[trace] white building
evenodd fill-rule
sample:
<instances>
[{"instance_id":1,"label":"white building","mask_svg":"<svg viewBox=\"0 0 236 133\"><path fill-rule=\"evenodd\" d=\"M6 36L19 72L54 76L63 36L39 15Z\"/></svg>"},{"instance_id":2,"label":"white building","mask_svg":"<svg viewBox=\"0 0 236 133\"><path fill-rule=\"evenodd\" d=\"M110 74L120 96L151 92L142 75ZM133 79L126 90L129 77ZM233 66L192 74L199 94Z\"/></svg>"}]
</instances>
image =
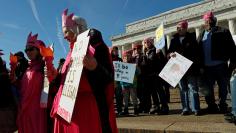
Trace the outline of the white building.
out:
<instances>
[{"instance_id":1,"label":"white building","mask_svg":"<svg viewBox=\"0 0 236 133\"><path fill-rule=\"evenodd\" d=\"M190 32L192 31L196 32L196 36L198 37L202 30L203 24L204 23L202 19L203 14L208 11L212 11L217 18L219 26L225 27L229 29L232 35L236 35L236 0L206 0L201 2L200 2L175 9L144 19L130 23L125 25L126 32L122 34L111 37L112 46L118 46L120 52L124 50L131 49L131 44L134 42L141 41L145 38L150 37L155 37L155 31L162 21L163 23L164 21L165 33L167 40L167 45L169 45L171 37L176 31L176 26L179 21L183 20L187 20L189 23L189 28Z\"/></svg>"}]
</instances>

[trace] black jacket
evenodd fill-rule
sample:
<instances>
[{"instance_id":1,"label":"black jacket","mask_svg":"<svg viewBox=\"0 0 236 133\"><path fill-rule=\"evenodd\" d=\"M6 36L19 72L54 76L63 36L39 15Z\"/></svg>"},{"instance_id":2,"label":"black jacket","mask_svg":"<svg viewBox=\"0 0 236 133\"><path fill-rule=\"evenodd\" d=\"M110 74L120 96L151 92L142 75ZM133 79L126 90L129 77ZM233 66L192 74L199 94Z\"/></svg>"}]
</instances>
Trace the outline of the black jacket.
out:
<instances>
[{"instance_id":1,"label":"black jacket","mask_svg":"<svg viewBox=\"0 0 236 133\"><path fill-rule=\"evenodd\" d=\"M112 61L109 51L108 47L107 47L102 38L101 32L95 29L91 29L89 33L90 39L89 44L95 48L95 53L94 58L95 56L98 65L97 66L95 70L91 71L87 71L88 75L88 80L90 84L92 89L98 106L100 118L102 129L102 133L111 133L111 126L109 122L109 106L107 102L106 95L106 89L110 83L114 82L114 73Z\"/></svg>"},{"instance_id":2,"label":"black jacket","mask_svg":"<svg viewBox=\"0 0 236 133\"><path fill-rule=\"evenodd\" d=\"M236 60L236 46L233 39L231 34L229 30L218 26L214 27L213 27L211 31L212 32L211 39L211 54L212 60L220 60L226 62L230 60L230 67L235 68ZM204 63L204 58L203 43L202 41L205 31L203 31L199 38L200 54L200 58L201 64L203 67Z\"/></svg>"},{"instance_id":3,"label":"black jacket","mask_svg":"<svg viewBox=\"0 0 236 133\"><path fill-rule=\"evenodd\" d=\"M182 43L181 45L180 38L180 37L178 33L176 33L173 37L171 41L170 46L167 53L176 52L182 55L192 61L193 63L189 70L187 71L186 75L190 74L194 74L195 75L199 74L199 51L198 44L196 38L195 33L191 33L187 32L185 37L182 41Z\"/></svg>"},{"instance_id":4,"label":"black jacket","mask_svg":"<svg viewBox=\"0 0 236 133\"><path fill-rule=\"evenodd\" d=\"M162 63L158 58L157 54L156 53L156 49L153 45L153 47L149 49L145 52L142 64L143 66L143 73L145 77L152 78L154 76L156 77L160 72L162 68L162 64L160 63Z\"/></svg>"},{"instance_id":5,"label":"black jacket","mask_svg":"<svg viewBox=\"0 0 236 133\"><path fill-rule=\"evenodd\" d=\"M13 94L11 90L11 85L9 77L7 72L2 72L0 69L0 84L1 82L0 87L0 108L10 107L8 106L11 105L15 104L14 98Z\"/></svg>"},{"instance_id":6,"label":"black jacket","mask_svg":"<svg viewBox=\"0 0 236 133\"><path fill-rule=\"evenodd\" d=\"M119 57L112 54L111 53L112 59L112 61L116 61L123 62L123 60Z\"/></svg>"},{"instance_id":7,"label":"black jacket","mask_svg":"<svg viewBox=\"0 0 236 133\"><path fill-rule=\"evenodd\" d=\"M23 58L20 60L19 61L16 68L15 72L17 79L21 79L23 76L28 67L28 60L25 58Z\"/></svg>"}]
</instances>

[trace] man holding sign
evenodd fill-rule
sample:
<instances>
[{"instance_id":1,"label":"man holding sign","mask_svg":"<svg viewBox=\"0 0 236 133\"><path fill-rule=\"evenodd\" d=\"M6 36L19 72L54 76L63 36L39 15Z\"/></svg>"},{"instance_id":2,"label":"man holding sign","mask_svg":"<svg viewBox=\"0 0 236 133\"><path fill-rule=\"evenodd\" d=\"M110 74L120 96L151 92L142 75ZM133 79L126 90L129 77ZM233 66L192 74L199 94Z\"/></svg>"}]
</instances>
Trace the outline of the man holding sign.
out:
<instances>
[{"instance_id":1,"label":"man holding sign","mask_svg":"<svg viewBox=\"0 0 236 133\"><path fill-rule=\"evenodd\" d=\"M170 57L175 58L176 54L173 52L176 52L182 55L192 61L193 61L193 64L181 80L180 80L179 84L180 88L180 92L182 107L182 115L188 115L190 112L190 106L192 111L193 111L195 115L199 115L200 106L198 90L197 81L196 77L198 73L197 62L198 53L197 52L197 42L194 34L187 32L188 26L188 22L186 21L182 21L177 24L177 33L176 33L171 41L169 50L168 51L168 57ZM176 66L175 69L179 69ZM190 94L190 98L189 100L189 96Z\"/></svg>"},{"instance_id":2,"label":"man holding sign","mask_svg":"<svg viewBox=\"0 0 236 133\"><path fill-rule=\"evenodd\" d=\"M70 43L70 51L68 54L65 62L62 69L62 77L60 85L59 90L55 98L51 114L55 118L54 129L54 133L117 133L113 100L114 91L113 88L113 79L114 81L112 63L109 54L109 50L105 44L103 40L100 32L94 29L87 31L87 26L86 21L82 18L75 16L71 14L67 16L67 10L65 10L62 15L62 26L65 39Z\"/></svg>"}]
</instances>

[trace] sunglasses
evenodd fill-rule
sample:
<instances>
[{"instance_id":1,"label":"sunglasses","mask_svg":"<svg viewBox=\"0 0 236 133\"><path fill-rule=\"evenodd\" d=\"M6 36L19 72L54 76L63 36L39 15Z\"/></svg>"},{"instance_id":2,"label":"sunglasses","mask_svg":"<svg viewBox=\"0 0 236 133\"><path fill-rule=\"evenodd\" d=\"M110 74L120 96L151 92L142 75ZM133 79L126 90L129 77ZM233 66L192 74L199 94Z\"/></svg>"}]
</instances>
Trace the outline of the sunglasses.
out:
<instances>
[{"instance_id":1,"label":"sunglasses","mask_svg":"<svg viewBox=\"0 0 236 133\"><path fill-rule=\"evenodd\" d=\"M36 49L32 47L29 48L27 48L26 47L25 52L30 52Z\"/></svg>"}]
</instances>

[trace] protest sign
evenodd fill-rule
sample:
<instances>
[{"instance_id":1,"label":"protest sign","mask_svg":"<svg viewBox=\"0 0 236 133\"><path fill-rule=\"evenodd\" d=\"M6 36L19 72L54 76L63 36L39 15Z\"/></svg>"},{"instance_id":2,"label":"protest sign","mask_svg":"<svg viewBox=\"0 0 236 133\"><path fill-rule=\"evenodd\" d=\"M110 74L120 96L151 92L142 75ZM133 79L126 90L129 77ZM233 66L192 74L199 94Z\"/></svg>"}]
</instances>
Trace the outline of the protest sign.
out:
<instances>
[{"instance_id":1,"label":"protest sign","mask_svg":"<svg viewBox=\"0 0 236 133\"><path fill-rule=\"evenodd\" d=\"M120 81L128 83L133 83L133 81L136 69L136 64L127 63L115 61L113 61L113 63L115 71L115 79L116 81Z\"/></svg>"},{"instance_id":2,"label":"protest sign","mask_svg":"<svg viewBox=\"0 0 236 133\"><path fill-rule=\"evenodd\" d=\"M77 41L75 42L71 57L72 61L72 62L68 70L64 84L62 93L61 98L59 103L59 107L57 113L59 115L68 122L70 123L71 121L72 116L75 103L79 86L80 80L82 74L83 68L83 58L86 54L88 47L89 39L90 37L88 36L89 30L86 31L77 36Z\"/></svg>"},{"instance_id":3,"label":"protest sign","mask_svg":"<svg viewBox=\"0 0 236 133\"><path fill-rule=\"evenodd\" d=\"M167 82L173 87L175 87L179 82L184 75L190 67L191 66L193 62L190 60L181 55L176 52L175 51L176 57L171 57L165 66L160 73L159 76Z\"/></svg>"},{"instance_id":4,"label":"protest sign","mask_svg":"<svg viewBox=\"0 0 236 133\"><path fill-rule=\"evenodd\" d=\"M164 30L164 26L162 22L161 24L157 29L155 33L156 35L156 41L155 45L156 49L162 49L165 45L165 39Z\"/></svg>"}]
</instances>

